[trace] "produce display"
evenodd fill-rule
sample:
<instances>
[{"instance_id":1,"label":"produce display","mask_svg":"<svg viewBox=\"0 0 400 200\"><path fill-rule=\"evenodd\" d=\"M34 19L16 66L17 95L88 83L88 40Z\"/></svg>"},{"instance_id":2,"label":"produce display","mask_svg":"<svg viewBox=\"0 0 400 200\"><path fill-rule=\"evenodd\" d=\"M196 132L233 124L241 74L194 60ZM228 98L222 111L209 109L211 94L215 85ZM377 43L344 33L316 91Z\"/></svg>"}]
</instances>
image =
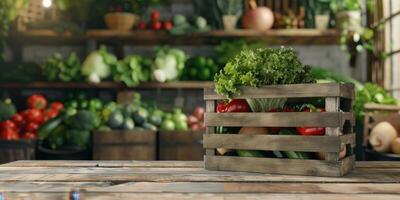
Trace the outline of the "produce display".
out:
<instances>
[{"instance_id":1,"label":"produce display","mask_svg":"<svg viewBox=\"0 0 400 200\"><path fill-rule=\"evenodd\" d=\"M214 61L213 59L202 56L198 56L196 57L190 58L187 62L182 75L181 79L184 80L194 80L209 81L213 80L215 74L219 71L219 67L218 66Z\"/></svg>"},{"instance_id":2,"label":"produce display","mask_svg":"<svg viewBox=\"0 0 400 200\"><path fill-rule=\"evenodd\" d=\"M216 106L216 112L220 113L241 112L239 113L252 112L325 112L324 105L318 100L305 100L293 102L287 102L286 99L229 99L234 94L240 94L242 86L259 87L265 85L290 84L303 83L315 83L316 79L311 72L311 68L302 64L293 50L284 48L276 49L245 49L228 62L223 70L215 76L215 90L218 94L226 96L227 100L219 102ZM217 133L242 134L267 134L290 135L300 135L306 137L325 135L325 128L315 127L217 127ZM295 159L321 159L324 155L320 153L297 152L291 151L280 151L238 150L216 149L221 155L235 155L243 157L273 157ZM341 154L342 158L346 155L344 146Z\"/></svg>"},{"instance_id":3,"label":"produce display","mask_svg":"<svg viewBox=\"0 0 400 200\"><path fill-rule=\"evenodd\" d=\"M26 103L26 110L17 113L15 108L12 104L10 99L0 103L0 110L2 114L1 118L0 129L0 139L5 140L32 139L36 139L38 135L39 128L42 124L47 122L57 117L63 108L63 104L60 102L53 102L49 104L46 98L39 94L33 94L27 98Z\"/></svg>"}]
</instances>

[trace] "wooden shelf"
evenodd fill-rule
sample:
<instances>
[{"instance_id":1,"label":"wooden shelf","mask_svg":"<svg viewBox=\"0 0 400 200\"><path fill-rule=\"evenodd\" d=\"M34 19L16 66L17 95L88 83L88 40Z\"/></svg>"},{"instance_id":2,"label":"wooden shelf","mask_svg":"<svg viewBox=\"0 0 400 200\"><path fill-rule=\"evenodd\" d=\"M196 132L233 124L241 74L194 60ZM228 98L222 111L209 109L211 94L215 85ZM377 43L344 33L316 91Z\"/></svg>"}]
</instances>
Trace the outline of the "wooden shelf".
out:
<instances>
[{"instance_id":1,"label":"wooden shelf","mask_svg":"<svg viewBox=\"0 0 400 200\"><path fill-rule=\"evenodd\" d=\"M128 87L124 85L119 83L109 82L105 82L97 84L85 83L64 83L58 82L54 83L50 82L45 82L23 83L0 83L0 88L5 89L201 89L209 87L212 87L213 83L208 81L177 81L179 82L159 83L152 82L150 83L144 83L138 86L134 87Z\"/></svg>"},{"instance_id":2,"label":"wooden shelf","mask_svg":"<svg viewBox=\"0 0 400 200\"><path fill-rule=\"evenodd\" d=\"M15 33L11 35L11 40L21 41L24 44L28 43L47 44L72 43L83 43L87 41L96 41L104 43L136 44L149 45L156 45L169 44L180 45L219 44L222 40L241 39L260 41L270 45L297 45L301 44L306 45L311 44L315 45L338 44L339 33L335 30L298 29L277 29L263 32L249 30L241 30L229 31L217 30L201 33L193 33L182 35L172 35L165 31L152 31L148 30L142 31L128 31L128 32L109 30L88 30L85 35L79 36L72 36L69 34L58 35L54 33L44 30L39 30L22 33Z\"/></svg>"}]
</instances>

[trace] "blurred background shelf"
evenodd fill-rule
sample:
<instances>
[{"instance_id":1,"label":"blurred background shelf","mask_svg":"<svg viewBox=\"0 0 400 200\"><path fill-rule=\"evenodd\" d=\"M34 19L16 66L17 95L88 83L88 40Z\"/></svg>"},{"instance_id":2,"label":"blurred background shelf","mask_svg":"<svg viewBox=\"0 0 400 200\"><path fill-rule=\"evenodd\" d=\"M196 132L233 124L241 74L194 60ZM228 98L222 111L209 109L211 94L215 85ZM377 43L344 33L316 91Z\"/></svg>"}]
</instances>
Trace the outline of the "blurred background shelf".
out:
<instances>
[{"instance_id":1,"label":"blurred background shelf","mask_svg":"<svg viewBox=\"0 0 400 200\"><path fill-rule=\"evenodd\" d=\"M22 83L0 83L0 89L201 89L209 87L212 87L213 83L206 81L176 81L178 82L160 83L150 82L141 84L135 87L128 87L124 85L119 83L109 82L103 82L98 84L82 83L78 83L44 82Z\"/></svg>"},{"instance_id":2,"label":"blurred background shelf","mask_svg":"<svg viewBox=\"0 0 400 200\"><path fill-rule=\"evenodd\" d=\"M87 41L95 41L108 43L117 42L122 42L125 44L140 44L145 45L172 44L176 45L219 44L222 40L237 39L242 39L262 41L270 45L289 45L312 44L319 45L334 44L338 44L339 33L335 30L298 29L276 29L264 32L249 30L241 30L229 31L217 30L200 33L193 33L181 35L172 35L165 31L133 31L97 30L88 30L85 35L79 36L75 36L69 33L59 34L49 30L32 30L28 32L18 33L12 34L13 41L23 42L25 44L29 43L38 44L58 44L62 43L77 44Z\"/></svg>"}]
</instances>

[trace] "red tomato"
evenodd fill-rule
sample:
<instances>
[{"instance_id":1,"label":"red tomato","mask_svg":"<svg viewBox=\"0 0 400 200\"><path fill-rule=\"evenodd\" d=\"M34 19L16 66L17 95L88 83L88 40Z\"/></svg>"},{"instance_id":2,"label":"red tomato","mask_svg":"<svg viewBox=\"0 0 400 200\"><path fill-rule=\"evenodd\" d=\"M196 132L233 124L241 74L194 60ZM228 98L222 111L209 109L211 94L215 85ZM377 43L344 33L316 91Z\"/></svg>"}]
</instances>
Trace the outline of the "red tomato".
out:
<instances>
[{"instance_id":1,"label":"red tomato","mask_svg":"<svg viewBox=\"0 0 400 200\"><path fill-rule=\"evenodd\" d=\"M17 131L16 131L12 129L3 129L0 133L0 139L5 140L17 140L19 139L19 135L18 135Z\"/></svg>"},{"instance_id":2,"label":"red tomato","mask_svg":"<svg viewBox=\"0 0 400 200\"><path fill-rule=\"evenodd\" d=\"M38 124L31 122L30 123L29 122L25 128L25 131L30 132L36 132L38 130L39 126Z\"/></svg>"},{"instance_id":3,"label":"red tomato","mask_svg":"<svg viewBox=\"0 0 400 200\"><path fill-rule=\"evenodd\" d=\"M23 127L25 125L25 121L22 115L18 113L16 114L15 114L11 117L11 121L14 122L15 125L19 128Z\"/></svg>"},{"instance_id":4,"label":"red tomato","mask_svg":"<svg viewBox=\"0 0 400 200\"><path fill-rule=\"evenodd\" d=\"M46 98L43 95L35 94L28 97L27 102L27 108L35 108L41 110L46 108L47 106L47 102Z\"/></svg>"},{"instance_id":5,"label":"red tomato","mask_svg":"<svg viewBox=\"0 0 400 200\"><path fill-rule=\"evenodd\" d=\"M17 129L16 125L15 124L15 123L10 120L7 120L0 123L0 130L5 130L10 129L16 131Z\"/></svg>"},{"instance_id":6,"label":"red tomato","mask_svg":"<svg viewBox=\"0 0 400 200\"><path fill-rule=\"evenodd\" d=\"M152 29L155 30L160 30L162 26L161 22L157 21L156 22L152 22Z\"/></svg>"},{"instance_id":7,"label":"red tomato","mask_svg":"<svg viewBox=\"0 0 400 200\"><path fill-rule=\"evenodd\" d=\"M43 117L43 121L45 122L58 116L59 112L58 110L53 109L49 109L45 111L43 115L44 115Z\"/></svg>"},{"instance_id":8,"label":"red tomato","mask_svg":"<svg viewBox=\"0 0 400 200\"><path fill-rule=\"evenodd\" d=\"M159 21L160 17L160 13L156 10L155 10L151 12L151 19L153 22L158 21Z\"/></svg>"},{"instance_id":9,"label":"red tomato","mask_svg":"<svg viewBox=\"0 0 400 200\"><path fill-rule=\"evenodd\" d=\"M31 122L39 124L42 123L43 119L43 116L40 110L36 109L29 109L25 111L24 111L22 115L23 115L24 119L28 122L27 123Z\"/></svg>"},{"instance_id":10,"label":"red tomato","mask_svg":"<svg viewBox=\"0 0 400 200\"><path fill-rule=\"evenodd\" d=\"M138 28L140 30L145 30L147 26L147 24L145 22L141 21L140 23L139 21Z\"/></svg>"},{"instance_id":11,"label":"red tomato","mask_svg":"<svg viewBox=\"0 0 400 200\"><path fill-rule=\"evenodd\" d=\"M59 102L52 102L50 106L51 109L59 111L63 109L64 107L63 103Z\"/></svg>"},{"instance_id":12,"label":"red tomato","mask_svg":"<svg viewBox=\"0 0 400 200\"><path fill-rule=\"evenodd\" d=\"M162 28L165 30L171 30L173 27L173 25L171 21L164 21L162 25Z\"/></svg>"},{"instance_id":13,"label":"red tomato","mask_svg":"<svg viewBox=\"0 0 400 200\"><path fill-rule=\"evenodd\" d=\"M37 135L31 132L27 132L21 136L23 137L21 138L26 139L36 139L37 136L35 136Z\"/></svg>"}]
</instances>

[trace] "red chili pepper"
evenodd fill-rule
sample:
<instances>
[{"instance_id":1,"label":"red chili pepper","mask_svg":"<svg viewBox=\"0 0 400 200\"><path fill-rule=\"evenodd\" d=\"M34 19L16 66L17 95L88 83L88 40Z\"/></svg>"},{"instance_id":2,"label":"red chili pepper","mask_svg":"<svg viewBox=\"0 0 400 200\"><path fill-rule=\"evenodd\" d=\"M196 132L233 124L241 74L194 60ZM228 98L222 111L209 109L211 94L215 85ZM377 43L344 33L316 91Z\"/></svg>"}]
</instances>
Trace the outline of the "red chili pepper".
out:
<instances>
[{"instance_id":1,"label":"red chili pepper","mask_svg":"<svg viewBox=\"0 0 400 200\"><path fill-rule=\"evenodd\" d=\"M303 135L324 135L325 133L325 128L321 127L297 127L296 129L298 134ZM303 109L302 108L302 112L325 112L325 109L323 108L316 108L312 106L308 106L307 108Z\"/></svg>"}]
</instances>

